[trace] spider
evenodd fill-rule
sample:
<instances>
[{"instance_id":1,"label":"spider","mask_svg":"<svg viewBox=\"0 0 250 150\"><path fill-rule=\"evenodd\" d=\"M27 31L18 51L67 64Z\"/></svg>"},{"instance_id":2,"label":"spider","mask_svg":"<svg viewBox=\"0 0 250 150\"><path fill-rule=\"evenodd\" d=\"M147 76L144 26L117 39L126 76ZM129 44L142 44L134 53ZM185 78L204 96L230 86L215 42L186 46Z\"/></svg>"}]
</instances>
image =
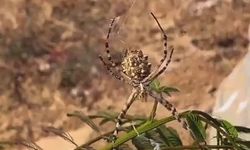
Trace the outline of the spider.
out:
<instances>
[{"instance_id":1,"label":"spider","mask_svg":"<svg viewBox=\"0 0 250 150\"><path fill-rule=\"evenodd\" d=\"M130 95L118 116L116 120L117 120L115 128L113 135L114 140L116 139L123 119L132 104L137 97L146 99L147 95L152 97L158 103L159 103L172 113L176 120L182 124L183 128L190 131L189 127L186 120L182 119L174 106L165 99L162 95L150 90L149 85L153 81L165 71L171 60L173 54L174 48L171 47L169 57L168 54L167 36L154 14L151 12L152 17L153 17L161 31L163 35L164 47L164 53L163 57L160 62L162 62L158 66L158 68L151 72L151 65L148 61L148 56L144 55L141 50L125 50L123 58L120 64L113 61L110 52L109 39L112 28L116 18L113 18L109 27L108 33L106 39L105 45L105 49L107 56L108 61L107 63L101 55L99 57L101 61L108 71L113 76L117 79L125 82L132 86L132 91Z\"/></svg>"}]
</instances>

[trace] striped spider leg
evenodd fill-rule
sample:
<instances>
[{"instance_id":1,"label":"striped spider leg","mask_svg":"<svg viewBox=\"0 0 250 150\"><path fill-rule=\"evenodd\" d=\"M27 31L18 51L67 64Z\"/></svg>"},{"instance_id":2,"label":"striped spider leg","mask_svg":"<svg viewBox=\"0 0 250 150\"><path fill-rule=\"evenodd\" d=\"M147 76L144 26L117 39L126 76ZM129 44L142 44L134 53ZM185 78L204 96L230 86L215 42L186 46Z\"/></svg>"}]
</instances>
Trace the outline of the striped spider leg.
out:
<instances>
[{"instance_id":1,"label":"striped spider leg","mask_svg":"<svg viewBox=\"0 0 250 150\"><path fill-rule=\"evenodd\" d=\"M105 62L103 57L100 55L99 54L99 58L103 64L106 68L109 73L117 79L129 84L130 85L132 85L132 87L136 87L136 81L135 81L129 76L125 74L125 71L121 71L122 68L119 68L121 66L117 66L117 65L112 59L112 57L110 53L109 43L108 39L109 41L110 34L112 30L112 27L115 21L115 18L113 18L111 23L109 27L108 33L106 37L105 45L105 49L109 63ZM122 110L117 117L117 121L115 130L113 133L113 140L114 138L115 140L118 133L120 125L121 127L122 122L121 122L130 107L136 98L139 94L137 88L133 88L131 95L129 97L123 107ZM125 59L129 54L129 51L127 50L126 49L124 56ZM125 65L123 68L126 68L126 63ZM143 59L147 59L146 57ZM142 55L142 52L141 53Z\"/></svg>"},{"instance_id":2,"label":"striped spider leg","mask_svg":"<svg viewBox=\"0 0 250 150\"><path fill-rule=\"evenodd\" d=\"M117 117L116 127L114 128L116 128L113 133L113 138L117 138L116 137L118 134L119 130L120 126L121 128L122 120L126 114L128 109L129 109L132 104L137 97L138 95L139 94L137 89L133 88L133 89L129 97L126 102L126 103L123 107L121 111Z\"/></svg>"},{"instance_id":3,"label":"striped spider leg","mask_svg":"<svg viewBox=\"0 0 250 150\"><path fill-rule=\"evenodd\" d=\"M113 25L115 21L115 18L113 18L110 24L108 31L108 33L105 40L105 51L107 56L108 62L108 63L104 61L104 58L100 55L99 54L99 58L103 64L106 68L107 71L113 76L117 79L121 81L125 82L129 84L132 84L128 81L131 81L127 77L119 73L120 72L119 69L120 71L119 67L117 72L117 67L118 67L116 63L114 62L110 53L109 39L112 29Z\"/></svg>"},{"instance_id":4,"label":"striped spider leg","mask_svg":"<svg viewBox=\"0 0 250 150\"><path fill-rule=\"evenodd\" d=\"M167 36L165 32L161 26L158 20L152 12L151 13L151 14L156 22L161 31L163 35L164 45L164 55L162 59L161 58L161 63L155 71L151 72L151 74L142 81L143 86L144 85L146 92L158 102L162 105L168 110L170 111L177 121L181 123L183 128L190 131L188 124L185 119L181 119L181 118L175 107L167 100L161 95L163 94L158 94L154 92L149 89L148 85L152 82L160 75L166 70L171 61L173 52L174 50L173 48L171 49L169 57L167 57Z\"/></svg>"},{"instance_id":5,"label":"striped spider leg","mask_svg":"<svg viewBox=\"0 0 250 150\"><path fill-rule=\"evenodd\" d=\"M164 106L165 108L171 112L171 113L180 124L182 124L182 127L187 130L195 137L194 134L190 128L189 125L185 119L182 119L177 110L169 101L164 98L162 94L157 94L159 93L154 92L150 89L149 89L148 85L152 82L167 69L168 66L171 61L172 55L174 50L172 47L170 53L169 58L167 58L167 36L160 24L158 20L152 12L151 13L151 14L155 20L163 35L164 45L164 55L162 59L161 58L161 63L156 70L150 73L151 74L144 79L143 79L142 83L145 89L147 94L154 98L156 102L157 104L157 102ZM201 146L198 142L199 146L203 149L202 144Z\"/></svg>"},{"instance_id":6,"label":"striped spider leg","mask_svg":"<svg viewBox=\"0 0 250 150\"><path fill-rule=\"evenodd\" d=\"M171 48L171 50L169 58L167 58L168 50L167 41L167 37L168 39L167 35L161 26L158 20L152 12L151 13L151 14L156 22L161 31L163 35L164 47L164 55L160 62L161 62L157 69L149 74L146 78L143 79L142 83L148 85L161 74L167 69L167 67L171 61L172 56L174 49L175 48Z\"/></svg>"}]
</instances>

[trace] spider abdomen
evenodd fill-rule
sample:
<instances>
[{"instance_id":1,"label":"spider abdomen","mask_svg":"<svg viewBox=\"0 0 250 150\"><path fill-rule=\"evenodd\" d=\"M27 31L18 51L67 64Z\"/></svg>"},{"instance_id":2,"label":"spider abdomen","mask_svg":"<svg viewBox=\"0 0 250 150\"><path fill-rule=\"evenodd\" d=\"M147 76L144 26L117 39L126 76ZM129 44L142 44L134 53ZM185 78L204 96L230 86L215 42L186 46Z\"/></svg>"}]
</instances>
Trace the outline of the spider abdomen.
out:
<instances>
[{"instance_id":1,"label":"spider abdomen","mask_svg":"<svg viewBox=\"0 0 250 150\"><path fill-rule=\"evenodd\" d=\"M133 80L141 81L142 80L150 74L151 66L151 65L148 61L147 56L143 55L143 52L140 50L133 50L131 51L126 51L125 57L124 57L122 62L121 65L123 73L124 73Z\"/></svg>"}]
</instances>

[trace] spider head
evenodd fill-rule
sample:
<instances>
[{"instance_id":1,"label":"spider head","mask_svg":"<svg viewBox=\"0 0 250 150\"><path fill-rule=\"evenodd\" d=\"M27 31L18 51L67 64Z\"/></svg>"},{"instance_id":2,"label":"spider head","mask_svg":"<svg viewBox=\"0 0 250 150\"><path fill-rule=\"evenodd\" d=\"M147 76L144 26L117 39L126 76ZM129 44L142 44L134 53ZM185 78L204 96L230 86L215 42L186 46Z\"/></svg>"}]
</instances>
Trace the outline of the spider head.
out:
<instances>
[{"instance_id":1,"label":"spider head","mask_svg":"<svg viewBox=\"0 0 250 150\"><path fill-rule=\"evenodd\" d=\"M141 50L126 50L125 53L125 55L121 64L122 70L124 74L125 74L133 80L141 81L142 80L150 74L151 66L152 65L148 62L148 58L146 55L145 56Z\"/></svg>"}]
</instances>

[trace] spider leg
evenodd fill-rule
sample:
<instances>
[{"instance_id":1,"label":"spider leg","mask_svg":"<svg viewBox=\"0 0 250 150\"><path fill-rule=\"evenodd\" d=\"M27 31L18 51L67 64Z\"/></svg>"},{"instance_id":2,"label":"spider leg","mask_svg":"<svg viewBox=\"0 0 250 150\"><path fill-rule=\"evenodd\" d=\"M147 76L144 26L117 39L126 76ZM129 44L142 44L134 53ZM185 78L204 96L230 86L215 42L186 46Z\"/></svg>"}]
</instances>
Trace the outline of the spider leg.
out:
<instances>
[{"instance_id":1,"label":"spider leg","mask_svg":"<svg viewBox=\"0 0 250 150\"><path fill-rule=\"evenodd\" d=\"M167 56L167 38L168 38L165 32L160 24L158 20L152 12L151 13L151 14L156 22L161 31L163 35L164 45L164 55L160 62L163 63L164 59L165 60ZM161 63L160 65L157 66L160 67Z\"/></svg>"},{"instance_id":2,"label":"spider leg","mask_svg":"<svg viewBox=\"0 0 250 150\"><path fill-rule=\"evenodd\" d=\"M120 76L111 69L113 67L110 66L106 63L101 55L99 55L99 58L103 64L106 68L109 73L117 79L121 81L125 81L125 79L121 76Z\"/></svg>"},{"instance_id":3,"label":"spider leg","mask_svg":"<svg viewBox=\"0 0 250 150\"><path fill-rule=\"evenodd\" d=\"M125 74L119 70L116 72L111 69L117 67L115 66L110 66L106 63L101 55L99 55L99 58L103 64L106 68L106 69L111 75L117 79L126 83L134 87L136 83L134 83L132 79ZM118 72L120 73L117 73Z\"/></svg>"},{"instance_id":4,"label":"spider leg","mask_svg":"<svg viewBox=\"0 0 250 150\"><path fill-rule=\"evenodd\" d=\"M114 61L112 59L110 52L109 40L110 34L112 30L113 25L115 20L115 18L113 18L109 27L108 33L105 41L105 49L107 56L108 59L111 63L113 67L116 65Z\"/></svg>"},{"instance_id":5,"label":"spider leg","mask_svg":"<svg viewBox=\"0 0 250 150\"><path fill-rule=\"evenodd\" d=\"M164 64L164 60L162 64L164 65L163 67L159 67L153 76L152 76L143 82L147 84L146 85L150 84L150 83L165 71L170 63L171 62L174 49L175 48L172 48L170 54L169 59L167 59L165 64Z\"/></svg>"},{"instance_id":6,"label":"spider leg","mask_svg":"<svg viewBox=\"0 0 250 150\"><path fill-rule=\"evenodd\" d=\"M170 54L169 58L166 60L167 56L165 59L161 64L160 67L159 67L148 76L142 80L142 82L144 85L148 85L155 79L160 75L166 70L168 66L171 61L174 49L175 48L172 48Z\"/></svg>"},{"instance_id":7,"label":"spider leg","mask_svg":"<svg viewBox=\"0 0 250 150\"><path fill-rule=\"evenodd\" d=\"M192 131L189 128L189 126L185 119L182 119L177 111L177 109L169 102L165 99L163 97L160 93L160 95L156 95L156 94L149 90L148 91L149 95L152 97L162 105L168 110L171 111L172 114L179 123L181 123L183 128L189 131Z\"/></svg>"},{"instance_id":8,"label":"spider leg","mask_svg":"<svg viewBox=\"0 0 250 150\"><path fill-rule=\"evenodd\" d=\"M197 141L196 137L193 131L191 130L189 125L185 119L181 118L181 117L178 112L176 108L162 96L162 94L159 95L159 96L152 92L153 91L147 90L150 96L152 97L158 102L162 105L168 110L172 113L173 117L181 124L184 129L191 133L191 134L196 141ZM201 145L201 143L198 143L199 147L203 150L204 149L206 150L207 148L206 149L206 142L204 141L205 143L202 144L205 144L205 145Z\"/></svg>"},{"instance_id":9,"label":"spider leg","mask_svg":"<svg viewBox=\"0 0 250 150\"><path fill-rule=\"evenodd\" d=\"M186 119L181 118L181 117L176 108L168 101L162 96L162 94L159 95L161 96L158 96L154 93L148 90L150 96L152 97L162 105L168 110L172 113L173 117L182 125L182 127L190 133L191 133L192 137L195 139L193 140L199 141L195 135L195 134L191 129L187 121L186 120ZM207 150L208 148L206 146L206 141L205 141L201 143L199 142L197 143L201 150Z\"/></svg>"},{"instance_id":10,"label":"spider leg","mask_svg":"<svg viewBox=\"0 0 250 150\"><path fill-rule=\"evenodd\" d=\"M138 95L138 90L134 88L132 92L126 102L121 111L117 117L117 121L114 132L113 131L113 136L116 140L117 134L118 136L119 129L122 123L122 120L125 116L128 110L134 101L135 99Z\"/></svg>"},{"instance_id":11,"label":"spider leg","mask_svg":"<svg viewBox=\"0 0 250 150\"><path fill-rule=\"evenodd\" d=\"M164 53L163 57L160 61L160 64L159 64L157 69L151 73L150 74L150 75L143 80L143 83L146 82L152 78L153 75L154 77L157 73L158 75L158 72L166 59L168 54L167 51L168 47L167 49L168 45L167 47L167 38L168 38L165 32L160 24L158 20L152 12L151 13L152 17L153 17L161 31L163 35L164 47ZM166 69L165 67L164 71ZM161 74L163 72L162 70ZM159 75L155 76L157 77Z\"/></svg>"}]
</instances>

